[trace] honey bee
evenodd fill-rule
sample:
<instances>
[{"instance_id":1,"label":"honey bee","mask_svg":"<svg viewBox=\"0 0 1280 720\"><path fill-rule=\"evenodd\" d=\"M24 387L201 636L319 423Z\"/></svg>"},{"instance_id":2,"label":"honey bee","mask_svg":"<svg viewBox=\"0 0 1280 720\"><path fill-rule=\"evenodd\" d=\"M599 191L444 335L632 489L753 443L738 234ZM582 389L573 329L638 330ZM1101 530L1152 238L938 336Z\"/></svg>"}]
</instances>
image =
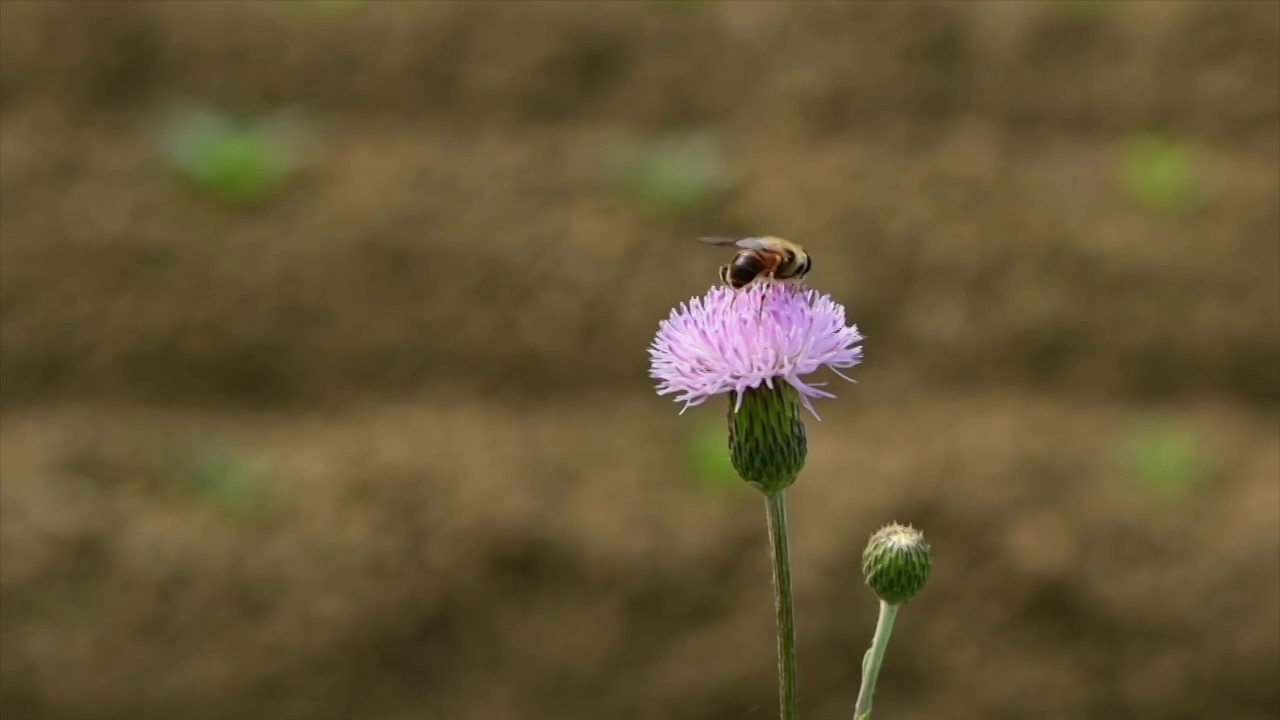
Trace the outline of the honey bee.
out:
<instances>
[{"instance_id":1,"label":"honey bee","mask_svg":"<svg viewBox=\"0 0 1280 720\"><path fill-rule=\"evenodd\" d=\"M720 268L719 273L721 281L735 289L740 289L758 280L794 281L803 279L812 267L811 256L798 244L778 237L766 236L740 239L716 237L701 238L702 242L714 245L736 245L739 249L733 260Z\"/></svg>"}]
</instances>

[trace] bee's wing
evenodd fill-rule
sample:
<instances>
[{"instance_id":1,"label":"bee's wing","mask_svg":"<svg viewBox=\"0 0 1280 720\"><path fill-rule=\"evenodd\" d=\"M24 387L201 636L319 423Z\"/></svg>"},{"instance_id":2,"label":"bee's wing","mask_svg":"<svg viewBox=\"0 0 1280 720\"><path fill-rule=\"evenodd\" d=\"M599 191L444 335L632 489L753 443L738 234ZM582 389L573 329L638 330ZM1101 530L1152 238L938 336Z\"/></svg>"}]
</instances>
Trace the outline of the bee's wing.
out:
<instances>
[{"instance_id":1,"label":"bee's wing","mask_svg":"<svg viewBox=\"0 0 1280 720\"><path fill-rule=\"evenodd\" d=\"M761 238L743 238L717 237L704 237L699 239L705 243L713 245L735 245L740 248L749 249L764 250L769 249L769 245L763 242Z\"/></svg>"},{"instance_id":2,"label":"bee's wing","mask_svg":"<svg viewBox=\"0 0 1280 720\"><path fill-rule=\"evenodd\" d=\"M742 238L736 243L738 247L750 250L776 251L775 246L764 239L766 238L756 237Z\"/></svg>"}]
</instances>

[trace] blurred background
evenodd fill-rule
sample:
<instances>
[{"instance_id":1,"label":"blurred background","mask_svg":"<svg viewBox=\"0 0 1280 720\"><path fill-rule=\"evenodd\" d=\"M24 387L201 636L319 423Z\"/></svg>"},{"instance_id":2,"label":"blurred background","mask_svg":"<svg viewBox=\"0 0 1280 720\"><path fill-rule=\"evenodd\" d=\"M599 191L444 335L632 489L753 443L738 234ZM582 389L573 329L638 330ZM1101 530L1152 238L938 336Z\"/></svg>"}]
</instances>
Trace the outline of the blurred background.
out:
<instances>
[{"instance_id":1,"label":"blurred background","mask_svg":"<svg viewBox=\"0 0 1280 720\"><path fill-rule=\"evenodd\" d=\"M921 527L935 548L934 579L901 615L877 694L877 716L907 720L1276 718L1280 691L1280 3L1252 2L403 2L344 0L141 2L0 2L0 709L6 718L653 720L777 717L774 619L762 501L728 467L721 405L688 411L653 393L645 347L672 306L711 287L727 253L694 242L699 235L778 235L805 243L816 259L810 284L837 297L866 336L866 361L811 423L808 468L790 494L804 717L849 718L877 608L859 573L859 554L873 530L895 519Z\"/></svg>"}]
</instances>

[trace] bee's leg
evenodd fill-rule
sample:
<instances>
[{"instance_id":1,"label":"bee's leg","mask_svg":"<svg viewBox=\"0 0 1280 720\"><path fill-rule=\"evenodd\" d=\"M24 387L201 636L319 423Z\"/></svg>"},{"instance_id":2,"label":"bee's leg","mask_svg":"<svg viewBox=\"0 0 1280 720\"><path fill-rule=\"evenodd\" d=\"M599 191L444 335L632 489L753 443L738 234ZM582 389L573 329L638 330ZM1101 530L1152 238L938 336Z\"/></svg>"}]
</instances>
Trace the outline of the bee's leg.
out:
<instances>
[{"instance_id":1,"label":"bee's leg","mask_svg":"<svg viewBox=\"0 0 1280 720\"><path fill-rule=\"evenodd\" d=\"M762 282L764 286L761 295L758 311L758 315L757 319L758 323L763 323L763 312L767 296L772 291L772 285L776 280L772 271L763 277Z\"/></svg>"},{"instance_id":2,"label":"bee's leg","mask_svg":"<svg viewBox=\"0 0 1280 720\"><path fill-rule=\"evenodd\" d=\"M730 274L731 266L727 264L719 267L719 276L722 283L726 286L732 288L732 284L730 281ZM731 302L731 309L736 306L737 293L736 290Z\"/></svg>"}]
</instances>

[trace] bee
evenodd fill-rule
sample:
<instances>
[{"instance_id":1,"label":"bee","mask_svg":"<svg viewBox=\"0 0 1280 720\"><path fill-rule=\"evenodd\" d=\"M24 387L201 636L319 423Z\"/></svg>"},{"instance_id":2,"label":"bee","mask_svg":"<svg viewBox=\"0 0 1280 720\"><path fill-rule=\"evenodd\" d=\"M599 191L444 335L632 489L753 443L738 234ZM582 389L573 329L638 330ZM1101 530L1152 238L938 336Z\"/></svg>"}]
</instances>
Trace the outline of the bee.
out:
<instances>
[{"instance_id":1,"label":"bee","mask_svg":"<svg viewBox=\"0 0 1280 720\"><path fill-rule=\"evenodd\" d=\"M778 237L766 236L740 239L716 237L701 238L702 242L714 245L736 245L739 249L733 260L719 269L721 281L735 289L740 289L758 280L773 280L782 281L801 280L811 270L812 264L811 256L798 244Z\"/></svg>"}]
</instances>

